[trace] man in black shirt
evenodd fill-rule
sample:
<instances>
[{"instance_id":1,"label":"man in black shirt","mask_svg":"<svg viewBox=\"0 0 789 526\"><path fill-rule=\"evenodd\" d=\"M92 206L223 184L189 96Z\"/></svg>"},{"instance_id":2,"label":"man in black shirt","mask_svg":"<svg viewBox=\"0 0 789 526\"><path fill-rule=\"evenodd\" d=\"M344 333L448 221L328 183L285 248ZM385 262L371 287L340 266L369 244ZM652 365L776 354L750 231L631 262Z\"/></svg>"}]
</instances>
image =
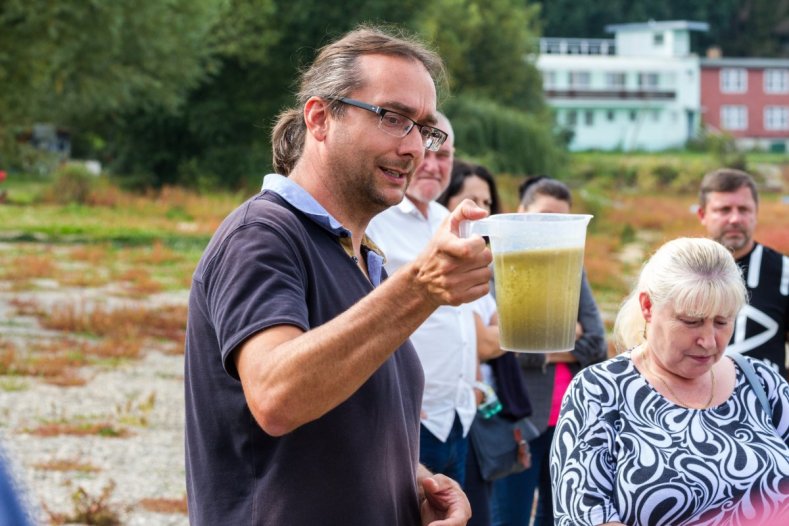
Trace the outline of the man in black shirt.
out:
<instances>
[{"instance_id":1,"label":"man in black shirt","mask_svg":"<svg viewBox=\"0 0 789 526\"><path fill-rule=\"evenodd\" d=\"M266 176L263 190L229 215L213 237L195 271L190 297L185 360L186 433L186 473L190 525L251 524L262 526L364 525L411 526L418 524L465 525L472 511L458 483L418 465L419 419L423 385L422 365L407 337L440 306L466 303L488 293L491 256L482 237L459 238L459 222L480 219L488 214L467 200L443 223L420 256L389 278L383 270L383 256L364 234L371 217L400 202L427 149L437 151L448 134L438 128L436 82L443 70L440 59L420 44L371 28L359 28L323 48L302 76L297 105L281 114L272 134L274 166L278 173Z\"/></svg>"},{"instance_id":2,"label":"man in black shirt","mask_svg":"<svg viewBox=\"0 0 789 526\"><path fill-rule=\"evenodd\" d=\"M754 179L747 173L739 170L724 168L708 173L703 179L700 190L700 203L698 214L702 224L706 227L709 236L730 249L742 271L750 296L750 302L738 314L732 339L727 349L728 353L739 352L771 362L782 375L786 377L787 343L789 339L789 258L755 241L753 237L757 222L758 195Z\"/></svg>"}]
</instances>

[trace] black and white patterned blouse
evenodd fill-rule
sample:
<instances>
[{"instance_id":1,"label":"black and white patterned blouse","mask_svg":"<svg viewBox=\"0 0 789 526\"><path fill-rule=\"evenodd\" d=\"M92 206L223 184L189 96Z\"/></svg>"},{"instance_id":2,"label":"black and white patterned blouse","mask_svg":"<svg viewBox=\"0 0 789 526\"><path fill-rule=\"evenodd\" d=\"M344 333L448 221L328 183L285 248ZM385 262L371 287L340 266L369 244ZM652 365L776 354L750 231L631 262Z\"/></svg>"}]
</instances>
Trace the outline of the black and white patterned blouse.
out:
<instances>
[{"instance_id":1,"label":"black and white patterned blouse","mask_svg":"<svg viewBox=\"0 0 789 526\"><path fill-rule=\"evenodd\" d=\"M765 524L764 517L789 506L789 384L769 367L758 361L751 360L768 395L773 417L765 414L744 374L735 366L737 374L733 395L722 404L705 410L689 409L676 405L659 394L637 370L628 352L600 364L590 366L575 377L565 396L551 451L551 472L554 491L555 524L561 526L599 525L608 522L620 522L630 526L658 526L748 524Z\"/></svg>"}]
</instances>

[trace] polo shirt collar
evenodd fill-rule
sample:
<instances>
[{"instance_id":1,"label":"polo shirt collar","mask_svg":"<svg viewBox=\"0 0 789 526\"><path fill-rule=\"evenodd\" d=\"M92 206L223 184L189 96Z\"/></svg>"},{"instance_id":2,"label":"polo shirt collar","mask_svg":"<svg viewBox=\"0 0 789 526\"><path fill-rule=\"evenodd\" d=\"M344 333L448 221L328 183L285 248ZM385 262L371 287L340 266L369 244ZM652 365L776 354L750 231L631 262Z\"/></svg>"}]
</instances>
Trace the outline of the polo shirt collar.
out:
<instances>
[{"instance_id":1,"label":"polo shirt collar","mask_svg":"<svg viewBox=\"0 0 789 526\"><path fill-rule=\"evenodd\" d=\"M353 250L350 242L351 232L329 214L326 210L312 195L299 185L288 178L278 174L272 173L265 176L262 188L263 192L274 192L317 224L338 238L342 247L349 256L353 256ZM380 282L384 259L383 252L365 234L362 240L362 246L367 248L367 258L368 270L373 284L377 286ZM407 198L402 201L409 201Z\"/></svg>"}]
</instances>

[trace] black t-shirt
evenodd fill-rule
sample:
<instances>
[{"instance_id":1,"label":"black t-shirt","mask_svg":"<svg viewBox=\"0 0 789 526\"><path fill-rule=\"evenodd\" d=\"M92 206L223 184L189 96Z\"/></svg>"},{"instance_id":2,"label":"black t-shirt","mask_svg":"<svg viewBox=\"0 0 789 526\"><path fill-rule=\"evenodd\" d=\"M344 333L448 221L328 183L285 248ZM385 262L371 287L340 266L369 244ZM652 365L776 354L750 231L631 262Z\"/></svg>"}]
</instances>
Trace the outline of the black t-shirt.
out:
<instances>
[{"instance_id":1,"label":"black t-shirt","mask_svg":"<svg viewBox=\"0 0 789 526\"><path fill-rule=\"evenodd\" d=\"M738 313L733 336L728 348L729 352L737 352L746 353L750 357L769 361L776 365L781 375L786 377L786 334L789 329L789 258L763 245L756 243L752 251L737 262L743 271L743 275L750 297L749 303Z\"/></svg>"},{"instance_id":2,"label":"black t-shirt","mask_svg":"<svg viewBox=\"0 0 789 526\"><path fill-rule=\"evenodd\" d=\"M195 271L190 297L185 362L186 430L186 469L190 523L195 525L246 524L258 526L372 525L411 526L420 523L416 483L419 419L423 382L422 368L413 347L407 340L350 398L318 419L280 437L269 436L257 425L246 403L231 354L251 335L274 325L289 324L308 330L330 321L372 290L373 286L341 247L335 234L318 225L275 194L264 192L247 201L225 220L212 239Z\"/></svg>"}]
</instances>

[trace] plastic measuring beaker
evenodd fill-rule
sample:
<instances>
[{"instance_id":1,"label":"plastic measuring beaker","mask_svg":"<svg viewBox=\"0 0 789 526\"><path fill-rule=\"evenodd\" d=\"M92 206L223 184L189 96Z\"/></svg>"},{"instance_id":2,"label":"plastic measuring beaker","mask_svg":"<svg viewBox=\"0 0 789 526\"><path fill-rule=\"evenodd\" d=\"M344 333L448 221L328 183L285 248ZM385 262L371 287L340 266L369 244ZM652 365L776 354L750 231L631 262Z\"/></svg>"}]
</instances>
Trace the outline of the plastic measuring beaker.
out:
<instances>
[{"instance_id":1,"label":"plastic measuring beaker","mask_svg":"<svg viewBox=\"0 0 789 526\"><path fill-rule=\"evenodd\" d=\"M494 261L495 294L498 311L501 349L520 352L549 352L568 351L574 348L586 232L591 215L562 214L514 213L496 215L480 220L460 223L461 237L476 234L489 237Z\"/></svg>"}]
</instances>

